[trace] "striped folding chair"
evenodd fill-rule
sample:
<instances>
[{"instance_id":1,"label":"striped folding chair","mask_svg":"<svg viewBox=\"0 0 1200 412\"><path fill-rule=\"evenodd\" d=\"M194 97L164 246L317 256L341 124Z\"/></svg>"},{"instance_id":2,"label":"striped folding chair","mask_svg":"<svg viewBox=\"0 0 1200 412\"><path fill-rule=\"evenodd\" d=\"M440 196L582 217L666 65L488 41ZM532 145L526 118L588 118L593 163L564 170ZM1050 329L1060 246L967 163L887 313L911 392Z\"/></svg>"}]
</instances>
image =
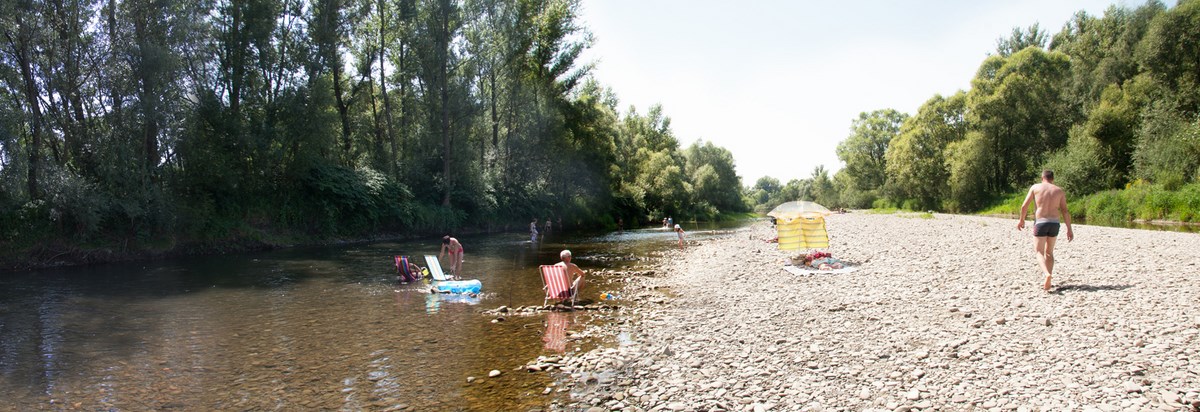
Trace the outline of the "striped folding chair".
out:
<instances>
[{"instance_id":1,"label":"striped folding chair","mask_svg":"<svg viewBox=\"0 0 1200 412\"><path fill-rule=\"evenodd\" d=\"M412 273L409 269L410 262L407 256L396 256L395 258L397 271L403 282L409 282L419 280L422 276L418 273Z\"/></svg>"},{"instance_id":2,"label":"striped folding chair","mask_svg":"<svg viewBox=\"0 0 1200 412\"><path fill-rule=\"evenodd\" d=\"M549 300L557 300L563 302L569 299L574 307L576 292L564 266L552 265L541 265L540 269L544 283L545 297L543 305L544 307Z\"/></svg>"}]
</instances>

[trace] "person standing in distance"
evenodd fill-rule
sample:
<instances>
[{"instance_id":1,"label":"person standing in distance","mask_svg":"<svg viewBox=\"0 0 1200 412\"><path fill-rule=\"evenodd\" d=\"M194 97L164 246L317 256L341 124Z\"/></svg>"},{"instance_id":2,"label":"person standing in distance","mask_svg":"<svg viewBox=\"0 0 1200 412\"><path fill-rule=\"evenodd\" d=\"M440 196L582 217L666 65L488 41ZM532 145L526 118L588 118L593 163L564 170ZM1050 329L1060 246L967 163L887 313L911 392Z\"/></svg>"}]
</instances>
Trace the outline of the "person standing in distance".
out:
<instances>
[{"instance_id":1,"label":"person standing in distance","mask_svg":"<svg viewBox=\"0 0 1200 412\"><path fill-rule=\"evenodd\" d=\"M531 243L537 243L538 237L537 222L538 222L536 217L531 220L529 230L530 228Z\"/></svg>"},{"instance_id":2,"label":"person standing in distance","mask_svg":"<svg viewBox=\"0 0 1200 412\"><path fill-rule=\"evenodd\" d=\"M1074 239L1065 192L1059 187L1054 184L1054 174L1052 170L1043 170L1040 183L1032 185L1020 209L1017 227L1018 231L1023 229L1031 200L1035 203L1035 222L1034 226L1035 246L1039 263L1044 273L1044 283L1042 288L1046 291L1050 291L1055 260L1053 254L1056 242L1060 229L1060 218L1066 226L1066 234L1068 242Z\"/></svg>"},{"instance_id":3,"label":"person standing in distance","mask_svg":"<svg viewBox=\"0 0 1200 412\"><path fill-rule=\"evenodd\" d=\"M462 244L455 238L448 235L443 237L441 251L439 252L438 259L442 259L443 254L448 254L450 261L450 269L455 277L461 276L461 270L464 257L464 250Z\"/></svg>"}]
</instances>

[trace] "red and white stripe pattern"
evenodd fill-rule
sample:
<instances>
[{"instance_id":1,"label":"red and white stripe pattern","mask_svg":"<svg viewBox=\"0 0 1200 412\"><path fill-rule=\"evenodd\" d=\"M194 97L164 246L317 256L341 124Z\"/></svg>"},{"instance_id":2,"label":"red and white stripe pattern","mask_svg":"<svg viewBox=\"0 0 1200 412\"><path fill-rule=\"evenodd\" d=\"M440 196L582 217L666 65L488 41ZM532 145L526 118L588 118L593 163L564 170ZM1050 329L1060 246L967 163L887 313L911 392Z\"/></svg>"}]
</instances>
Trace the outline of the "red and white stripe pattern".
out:
<instances>
[{"instance_id":1,"label":"red and white stripe pattern","mask_svg":"<svg viewBox=\"0 0 1200 412\"><path fill-rule=\"evenodd\" d=\"M564 266L550 265L542 265L540 268L545 287L546 297L544 304L550 299L561 300L572 299L573 304L574 293L571 289L571 282Z\"/></svg>"},{"instance_id":2,"label":"red and white stripe pattern","mask_svg":"<svg viewBox=\"0 0 1200 412\"><path fill-rule=\"evenodd\" d=\"M554 312L546 313L546 330L542 338L545 343L544 349L560 353L564 353L566 348L567 340L566 334L570 321L568 313Z\"/></svg>"}]
</instances>

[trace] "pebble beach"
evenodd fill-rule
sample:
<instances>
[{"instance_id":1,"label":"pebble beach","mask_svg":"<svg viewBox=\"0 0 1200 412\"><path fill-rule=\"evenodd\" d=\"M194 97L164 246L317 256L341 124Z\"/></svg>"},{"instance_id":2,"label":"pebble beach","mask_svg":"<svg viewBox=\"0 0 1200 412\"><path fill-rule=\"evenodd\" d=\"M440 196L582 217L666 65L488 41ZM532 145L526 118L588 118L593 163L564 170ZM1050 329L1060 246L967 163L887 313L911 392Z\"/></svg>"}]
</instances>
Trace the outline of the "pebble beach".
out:
<instances>
[{"instance_id":1,"label":"pebble beach","mask_svg":"<svg viewBox=\"0 0 1200 412\"><path fill-rule=\"evenodd\" d=\"M1075 241L1059 240L1053 292L1043 292L1030 229L1016 231L1014 219L948 215L851 213L829 216L830 253L857 268L853 273L797 275L782 270L791 253L776 250L771 226L765 222L665 253L640 275L623 278L622 320L577 331L578 336L623 336L620 342L565 356L530 360L531 371L562 374L564 384L555 390L571 395L548 406L550 410L623 411L1015 410L1156 411L1200 411L1200 234L1075 225Z\"/></svg>"}]
</instances>

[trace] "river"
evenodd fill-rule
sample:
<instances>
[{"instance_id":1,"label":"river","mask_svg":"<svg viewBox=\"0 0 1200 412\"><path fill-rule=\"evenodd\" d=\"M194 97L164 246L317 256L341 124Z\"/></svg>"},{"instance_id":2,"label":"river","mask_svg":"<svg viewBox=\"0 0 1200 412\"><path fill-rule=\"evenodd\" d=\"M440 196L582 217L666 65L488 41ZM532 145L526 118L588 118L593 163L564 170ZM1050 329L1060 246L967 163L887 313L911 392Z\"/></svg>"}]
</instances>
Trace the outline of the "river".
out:
<instances>
[{"instance_id":1,"label":"river","mask_svg":"<svg viewBox=\"0 0 1200 412\"><path fill-rule=\"evenodd\" d=\"M426 285L397 283L392 256L437 254L441 239L297 248L269 252L115 264L0 274L0 408L19 410L295 410L299 409L380 410L518 410L541 407L563 393L541 394L557 375L512 370L540 355L585 349L582 345L609 345L614 337L585 341L563 339L565 331L587 322L604 322L614 314L592 311L510 318L495 324L481 309L542 304L541 280L536 266L557 262L560 249L572 249L577 263L587 270L635 268L646 257L675 247L675 233L658 228L611 233L550 233L539 244L530 244L524 235L511 233L460 237L465 249L464 277L481 279L484 292L477 298L426 293ZM702 240L710 231L745 223L688 226L690 240ZM605 290L603 274L598 274L580 296L594 300ZM493 368L504 372L497 378L486 377Z\"/></svg>"}]
</instances>

